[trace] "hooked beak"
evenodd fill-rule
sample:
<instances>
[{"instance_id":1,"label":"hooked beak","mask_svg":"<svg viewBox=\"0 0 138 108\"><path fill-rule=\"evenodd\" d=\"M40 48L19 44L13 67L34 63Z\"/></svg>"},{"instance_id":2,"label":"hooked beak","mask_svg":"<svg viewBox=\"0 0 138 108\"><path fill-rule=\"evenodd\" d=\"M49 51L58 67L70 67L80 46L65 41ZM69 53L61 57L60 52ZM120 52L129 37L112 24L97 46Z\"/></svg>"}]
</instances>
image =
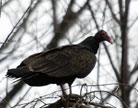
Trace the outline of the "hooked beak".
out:
<instances>
[{"instance_id":1,"label":"hooked beak","mask_svg":"<svg viewBox=\"0 0 138 108\"><path fill-rule=\"evenodd\" d=\"M113 44L113 41L111 37L109 37L107 41L112 44Z\"/></svg>"},{"instance_id":2,"label":"hooked beak","mask_svg":"<svg viewBox=\"0 0 138 108\"><path fill-rule=\"evenodd\" d=\"M113 44L113 40L112 39L108 34L106 40L107 41L112 44Z\"/></svg>"}]
</instances>

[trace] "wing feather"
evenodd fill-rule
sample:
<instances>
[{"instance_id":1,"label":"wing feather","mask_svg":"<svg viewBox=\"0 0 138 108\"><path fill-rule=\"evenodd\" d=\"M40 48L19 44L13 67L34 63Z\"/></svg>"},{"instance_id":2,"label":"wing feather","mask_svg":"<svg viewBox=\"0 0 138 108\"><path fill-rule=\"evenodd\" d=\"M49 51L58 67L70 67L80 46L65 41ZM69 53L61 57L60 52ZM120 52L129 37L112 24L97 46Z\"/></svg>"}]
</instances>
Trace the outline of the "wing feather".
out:
<instances>
[{"instance_id":1,"label":"wing feather","mask_svg":"<svg viewBox=\"0 0 138 108\"><path fill-rule=\"evenodd\" d=\"M39 72L44 73L52 77L64 77L76 75L78 74L79 77L79 73L81 74L86 71L90 71L93 67L90 65L93 64L95 65L96 58L95 60L95 55L90 52L90 51L85 48L80 47L80 46L75 45L73 46L69 46L63 47L59 49L55 49L44 53L43 54L39 53L37 56L37 54L34 56L29 57L27 61L27 58L24 62L29 68L32 72ZM93 61L93 57L94 55L94 59ZM88 75L88 72L87 73Z\"/></svg>"}]
</instances>

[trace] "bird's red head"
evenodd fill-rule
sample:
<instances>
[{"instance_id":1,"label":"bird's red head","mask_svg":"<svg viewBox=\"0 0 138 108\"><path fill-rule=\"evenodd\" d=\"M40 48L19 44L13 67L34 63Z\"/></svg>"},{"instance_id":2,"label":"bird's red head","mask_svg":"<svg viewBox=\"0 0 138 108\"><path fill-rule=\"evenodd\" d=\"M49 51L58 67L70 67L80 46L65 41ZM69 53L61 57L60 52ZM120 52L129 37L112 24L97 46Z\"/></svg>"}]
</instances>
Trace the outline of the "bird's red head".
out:
<instances>
[{"instance_id":1,"label":"bird's red head","mask_svg":"<svg viewBox=\"0 0 138 108\"><path fill-rule=\"evenodd\" d=\"M107 34L108 33L103 30L101 30L97 32L94 37L100 42L105 41L107 41L112 44L113 43L112 38Z\"/></svg>"}]
</instances>

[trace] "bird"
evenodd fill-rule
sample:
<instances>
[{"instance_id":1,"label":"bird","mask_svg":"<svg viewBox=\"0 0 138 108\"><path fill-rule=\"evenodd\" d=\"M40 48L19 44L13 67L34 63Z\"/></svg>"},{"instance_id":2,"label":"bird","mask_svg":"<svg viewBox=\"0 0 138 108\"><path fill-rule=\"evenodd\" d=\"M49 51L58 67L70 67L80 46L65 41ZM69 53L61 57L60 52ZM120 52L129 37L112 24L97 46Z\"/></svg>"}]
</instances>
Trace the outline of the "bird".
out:
<instances>
[{"instance_id":1,"label":"bird","mask_svg":"<svg viewBox=\"0 0 138 108\"><path fill-rule=\"evenodd\" d=\"M11 69L9 69L6 76L9 77L17 79L22 80L27 84L31 86L43 86L51 84L56 84L60 86L62 91L62 93L65 97L66 93L64 89L64 85L66 82L69 86L69 91L71 96L72 92L72 90L71 86L75 79L78 78L83 78L87 76L93 69L95 67L96 61L96 54L98 50L100 42L106 41L112 44L113 43L112 39L108 34L107 32L103 30L99 30L94 36L90 36L85 39L81 42L77 44L75 44L67 45L51 49L38 53L36 53L23 60L17 68Z\"/></svg>"}]
</instances>

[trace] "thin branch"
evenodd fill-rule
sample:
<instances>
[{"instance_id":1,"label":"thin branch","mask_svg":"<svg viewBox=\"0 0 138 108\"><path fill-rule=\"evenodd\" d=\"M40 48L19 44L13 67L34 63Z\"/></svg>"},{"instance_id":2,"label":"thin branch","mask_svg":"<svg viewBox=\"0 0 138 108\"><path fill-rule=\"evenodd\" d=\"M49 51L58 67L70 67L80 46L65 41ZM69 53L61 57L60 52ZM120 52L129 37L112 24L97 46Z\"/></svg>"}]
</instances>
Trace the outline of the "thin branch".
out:
<instances>
[{"instance_id":1,"label":"thin branch","mask_svg":"<svg viewBox=\"0 0 138 108\"><path fill-rule=\"evenodd\" d=\"M112 7L109 1L107 0L105 0L106 4L107 4L112 15L112 16L116 22L120 25L120 21L116 16L113 11Z\"/></svg>"},{"instance_id":2,"label":"thin branch","mask_svg":"<svg viewBox=\"0 0 138 108\"><path fill-rule=\"evenodd\" d=\"M64 106L64 108L74 107L73 106L77 108L91 108L89 106L83 105L79 103L74 103L74 102L68 102L69 103L62 101L61 99L54 103L50 104L49 106L43 108L60 108L63 107L64 104L69 104L67 106ZM74 105L75 105L75 106Z\"/></svg>"},{"instance_id":3,"label":"thin branch","mask_svg":"<svg viewBox=\"0 0 138 108\"><path fill-rule=\"evenodd\" d=\"M4 98L3 99L0 103L0 107L4 108L9 104L6 104L10 102L9 101L13 99L18 92L18 91L22 89L24 84L21 80L19 83L14 86L12 90L8 93L6 97Z\"/></svg>"},{"instance_id":4,"label":"thin branch","mask_svg":"<svg viewBox=\"0 0 138 108\"><path fill-rule=\"evenodd\" d=\"M63 20L58 26L57 24L56 32L51 42L49 42L51 43L47 45L47 48L44 48L47 49L48 47L48 49L52 48L57 47L58 41L59 40L65 37L65 33L76 23L76 21L86 7L88 3L89 0L87 0L85 4L81 7L79 11L75 13L75 12L72 11L72 6L74 2L74 0L71 0L71 1L68 8Z\"/></svg>"},{"instance_id":5,"label":"thin branch","mask_svg":"<svg viewBox=\"0 0 138 108\"><path fill-rule=\"evenodd\" d=\"M121 23L120 23L122 26L123 15L124 17L123 8L123 1L122 0L118 0L119 7L120 17Z\"/></svg>"},{"instance_id":6,"label":"thin branch","mask_svg":"<svg viewBox=\"0 0 138 108\"><path fill-rule=\"evenodd\" d=\"M113 65L113 61L110 54L106 44L103 42L103 44L107 54L112 67L119 83L120 80L119 73L116 68L114 64Z\"/></svg>"},{"instance_id":7,"label":"thin branch","mask_svg":"<svg viewBox=\"0 0 138 108\"><path fill-rule=\"evenodd\" d=\"M22 81L18 83L13 87L13 88L8 94L8 95L4 97L2 101L0 103L0 108L2 105L2 108L4 108L9 104L4 104L6 103L4 102L9 103L9 101L11 101L15 96L23 87L24 83ZM16 31L12 33L11 32L12 36L8 36L11 38L8 40L11 40L19 33L21 29L23 29L30 16L31 16L33 11L35 10L38 5L42 0L40 0L36 3L35 4L32 9L30 9L27 13L26 17L24 18L22 22L19 26L17 24L18 27ZM10 44L5 44L4 46L1 50L2 52L2 49L4 50L6 46L7 47L11 44L9 43ZM10 98L9 96L10 94Z\"/></svg>"},{"instance_id":8,"label":"thin branch","mask_svg":"<svg viewBox=\"0 0 138 108\"><path fill-rule=\"evenodd\" d=\"M15 30L16 31L12 30L14 32L11 32L8 36L8 38L4 41L9 41L7 42L3 42L6 44L2 46L4 47L2 48L0 48L0 53L5 49L9 47L10 46L13 39L14 38L16 37L19 32L21 32L21 30L24 30L25 32L25 26L28 20L32 14L41 2L43 0L38 0L37 4L36 2L35 5L34 4L30 10L29 10L25 16L25 17L22 22L23 23L19 23L21 24L17 26L19 27L14 28ZM7 58L8 57L6 54L6 57L1 58L0 61L6 60L3 58ZM10 52L9 56L10 54L11 54Z\"/></svg>"},{"instance_id":9,"label":"thin branch","mask_svg":"<svg viewBox=\"0 0 138 108\"><path fill-rule=\"evenodd\" d=\"M113 107L102 105L99 103L93 102L89 102L87 103L96 107L107 108L113 108Z\"/></svg>"},{"instance_id":10,"label":"thin branch","mask_svg":"<svg viewBox=\"0 0 138 108\"><path fill-rule=\"evenodd\" d=\"M14 1L15 0L8 0L4 3L2 3L3 0L0 0L1 1L2 5L1 6L1 10L5 7L9 5L10 3Z\"/></svg>"},{"instance_id":11,"label":"thin branch","mask_svg":"<svg viewBox=\"0 0 138 108\"><path fill-rule=\"evenodd\" d=\"M95 15L90 5L91 4L88 4L88 8L94 21L97 29L99 30L100 29L97 22Z\"/></svg>"},{"instance_id":12,"label":"thin branch","mask_svg":"<svg viewBox=\"0 0 138 108\"><path fill-rule=\"evenodd\" d=\"M18 21L13 28L6 38L2 45L0 49L2 50L5 46L5 45L14 31L18 26L21 21L22 21L24 17L30 9L32 5L32 1L31 3L27 9L26 10Z\"/></svg>"},{"instance_id":13,"label":"thin branch","mask_svg":"<svg viewBox=\"0 0 138 108\"><path fill-rule=\"evenodd\" d=\"M107 7L106 9L107 5L106 3L105 6L102 13L103 13L103 16L102 27L103 28L106 17L106 11Z\"/></svg>"},{"instance_id":14,"label":"thin branch","mask_svg":"<svg viewBox=\"0 0 138 108\"><path fill-rule=\"evenodd\" d=\"M82 99L84 98L77 95L73 95L75 96L68 96L65 98L64 99L62 98L54 103L53 103L48 106L43 108L58 108L65 107L66 108L71 107L75 108L73 107L78 108L90 108L90 105L98 107L107 108L111 108L113 107L103 105L99 103L94 102L90 102L85 99Z\"/></svg>"},{"instance_id":15,"label":"thin branch","mask_svg":"<svg viewBox=\"0 0 138 108\"><path fill-rule=\"evenodd\" d=\"M125 0L125 15L123 16L127 19L125 20L127 24L128 21L128 16L129 14L130 2L131 4L130 0Z\"/></svg>"},{"instance_id":16,"label":"thin branch","mask_svg":"<svg viewBox=\"0 0 138 108\"><path fill-rule=\"evenodd\" d=\"M57 21L56 8L56 2L58 1L54 0L51 0L53 13L53 23L54 29L54 33L56 33Z\"/></svg>"},{"instance_id":17,"label":"thin branch","mask_svg":"<svg viewBox=\"0 0 138 108\"><path fill-rule=\"evenodd\" d=\"M138 15L133 21L128 28L131 29L134 24L136 24L136 23L138 19Z\"/></svg>"},{"instance_id":18,"label":"thin branch","mask_svg":"<svg viewBox=\"0 0 138 108\"><path fill-rule=\"evenodd\" d=\"M137 72L138 70L138 58L137 60L134 67L130 73L131 76Z\"/></svg>"},{"instance_id":19,"label":"thin branch","mask_svg":"<svg viewBox=\"0 0 138 108\"><path fill-rule=\"evenodd\" d=\"M100 78L99 80L100 76L100 57L101 51L99 47L98 60L97 73L97 84L99 85L99 83L100 81L99 82ZM100 92L100 96L102 100L103 98L102 93ZM100 90L100 86L99 86L96 87Z\"/></svg>"},{"instance_id":20,"label":"thin branch","mask_svg":"<svg viewBox=\"0 0 138 108\"><path fill-rule=\"evenodd\" d=\"M135 86L138 82L138 76L136 80L131 86L134 87L135 87ZM131 89L132 91L132 88Z\"/></svg>"},{"instance_id":21,"label":"thin branch","mask_svg":"<svg viewBox=\"0 0 138 108\"><path fill-rule=\"evenodd\" d=\"M104 47L106 51L110 62L116 76L118 81L120 81L120 78L118 73L119 73L116 68L114 64L113 63L112 58L111 60L111 56L105 43L103 43ZM99 27L96 19L93 11L92 10L90 5L88 3L88 7L91 13L92 18L93 18L97 29L99 30Z\"/></svg>"},{"instance_id":22,"label":"thin branch","mask_svg":"<svg viewBox=\"0 0 138 108\"><path fill-rule=\"evenodd\" d=\"M138 92L138 89L131 85L123 83L109 83L111 84L106 84L94 85L86 85L91 87L92 86L102 86L113 85L126 86L130 88L131 89L137 90L135 91Z\"/></svg>"},{"instance_id":23,"label":"thin branch","mask_svg":"<svg viewBox=\"0 0 138 108\"><path fill-rule=\"evenodd\" d=\"M29 88L22 97L23 98L19 98L21 99L12 107L16 107L25 97L29 92L30 91L32 87L29 87Z\"/></svg>"},{"instance_id":24,"label":"thin branch","mask_svg":"<svg viewBox=\"0 0 138 108\"><path fill-rule=\"evenodd\" d=\"M120 102L128 108L130 107L118 96L111 92L102 90L101 91L95 90L96 91L91 91L91 92L84 94L86 95L97 92L104 92L110 94L118 99L120 100L118 101L122 101Z\"/></svg>"},{"instance_id":25,"label":"thin branch","mask_svg":"<svg viewBox=\"0 0 138 108\"><path fill-rule=\"evenodd\" d=\"M107 96L102 100L105 101L109 99L110 99L111 95L112 94L107 94ZM112 93L116 93L117 92L119 87L115 87L111 92Z\"/></svg>"}]
</instances>

